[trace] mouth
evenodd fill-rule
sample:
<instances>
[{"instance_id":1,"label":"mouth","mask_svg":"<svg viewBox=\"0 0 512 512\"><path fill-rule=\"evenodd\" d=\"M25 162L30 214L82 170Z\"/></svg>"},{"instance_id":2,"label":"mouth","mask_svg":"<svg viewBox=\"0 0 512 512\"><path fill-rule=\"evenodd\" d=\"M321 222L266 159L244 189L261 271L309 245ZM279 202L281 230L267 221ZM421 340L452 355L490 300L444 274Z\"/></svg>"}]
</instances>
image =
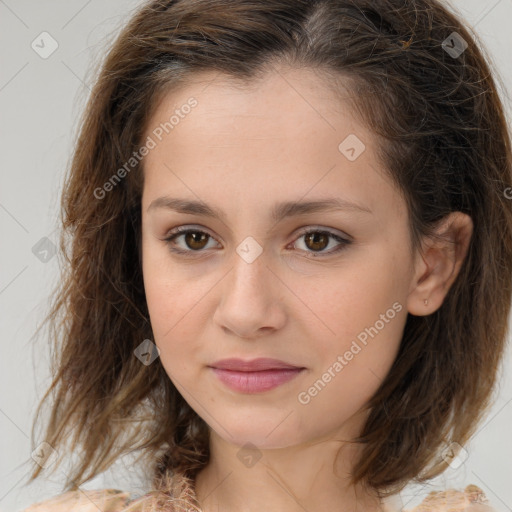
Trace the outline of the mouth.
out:
<instances>
[{"instance_id":1,"label":"mouth","mask_svg":"<svg viewBox=\"0 0 512 512\"><path fill-rule=\"evenodd\" d=\"M246 361L239 359L227 359L219 361L209 366L222 383L234 391L245 393L255 393L268 391L286 383L294 378L306 369L279 360L266 358L253 359L255 360Z\"/></svg>"}]
</instances>

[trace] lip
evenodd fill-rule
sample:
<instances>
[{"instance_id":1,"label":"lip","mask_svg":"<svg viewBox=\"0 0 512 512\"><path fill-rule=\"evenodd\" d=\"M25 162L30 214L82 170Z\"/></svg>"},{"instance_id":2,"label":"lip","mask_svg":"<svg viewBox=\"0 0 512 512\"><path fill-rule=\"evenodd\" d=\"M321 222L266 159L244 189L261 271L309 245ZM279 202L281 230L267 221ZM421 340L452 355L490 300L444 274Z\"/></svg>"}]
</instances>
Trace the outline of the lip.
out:
<instances>
[{"instance_id":1,"label":"lip","mask_svg":"<svg viewBox=\"0 0 512 512\"><path fill-rule=\"evenodd\" d=\"M305 368L292 365L279 360L267 358L262 358L246 361L239 359L232 358L219 361L210 366L220 381L230 388L238 392L249 393L257 393L271 390L289 381L302 372Z\"/></svg>"},{"instance_id":2,"label":"lip","mask_svg":"<svg viewBox=\"0 0 512 512\"><path fill-rule=\"evenodd\" d=\"M269 358L259 358L251 360L245 360L237 358L221 359L209 366L218 369L245 372L251 372L267 370L296 369L295 370L303 368L285 362L280 360Z\"/></svg>"}]
</instances>

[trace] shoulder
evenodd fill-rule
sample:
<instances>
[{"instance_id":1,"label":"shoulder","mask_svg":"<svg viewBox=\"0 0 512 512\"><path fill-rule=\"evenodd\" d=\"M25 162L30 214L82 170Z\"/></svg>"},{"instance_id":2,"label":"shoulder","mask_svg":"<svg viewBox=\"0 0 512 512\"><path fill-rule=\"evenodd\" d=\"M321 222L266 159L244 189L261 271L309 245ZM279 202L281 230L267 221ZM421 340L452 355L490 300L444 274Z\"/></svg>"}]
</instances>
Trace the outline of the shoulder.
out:
<instances>
[{"instance_id":1,"label":"shoulder","mask_svg":"<svg viewBox=\"0 0 512 512\"><path fill-rule=\"evenodd\" d=\"M433 491L425 498L420 505L405 511L408 512L498 512L490 504L485 494L480 488L475 485L469 485L462 491L454 489L450 489L443 491Z\"/></svg>"},{"instance_id":2,"label":"shoulder","mask_svg":"<svg viewBox=\"0 0 512 512\"><path fill-rule=\"evenodd\" d=\"M99 509L103 512L121 512L131 502L130 493L114 489L104 489L100 490L80 490L70 491L46 500L34 504L20 512L98 512Z\"/></svg>"},{"instance_id":3,"label":"shoulder","mask_svg":"<svg viewBox=\"0 0 512 512\"><path fill-rule=\"evenodd\" d=\"M196 499L193 480L180 474L176 474L172 476L167 475L160 481L160 488L151 490L143 496L136 496L130 492L113 489L89 490L79 489L65 493L32 505L19 512L157 512L163 510L167 510L175 512L183 510L187 504L187 511L201 511Z\"/></svg>"}]
</instances>

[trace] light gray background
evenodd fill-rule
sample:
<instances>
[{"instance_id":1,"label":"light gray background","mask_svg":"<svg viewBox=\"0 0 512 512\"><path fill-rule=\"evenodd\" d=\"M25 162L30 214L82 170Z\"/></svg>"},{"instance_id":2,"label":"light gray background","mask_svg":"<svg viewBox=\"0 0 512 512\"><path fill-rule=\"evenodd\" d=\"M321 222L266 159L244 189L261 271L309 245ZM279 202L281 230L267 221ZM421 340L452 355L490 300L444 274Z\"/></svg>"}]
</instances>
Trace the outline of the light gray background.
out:
<instances>
[{"instance_id":1,"label":"light gray background","mask_svg":"<svg viewBox=\"0 0 512 512\"><path fill-rule=\"evenodd\" d=\"M141 0L50 0L0 0L0 109L1 170L0 203L1 247L0 256L0 304L2 332L0 366L0 512L16 511L32 503L61 492L62 473L28 487L24 486L31 454L30 431L35 406L49 382L49 360L45 340L40 337L36 346L30 341L46 310L47 298L58 276L58 260L55 256L44 264L33 252L33 248L44 236L57 245L57 219L62 180L70 158L73 135L78 128L78 118L90 89L93 67L104 54L105 47ZM509 350L494 406L467 449L470 457L456 470L451 468L429 486L411 486L400 495L402 505L409 508L418 503L429 490L447 487L463 487L471 482L482 487L498 511L512 511L512 367ZM452 0L451 5L463 15L482 38L504 85L502 96L510 116L511 104L509 97L512 90L511 30L512 0ZM144 487L143 475L135 473L125 458L111 471L86 484L85 488L111 487L127 489ZM44 31L48 31L60 46L49 58L43 60L30 45Z\"/></svg>"}]
</instances>

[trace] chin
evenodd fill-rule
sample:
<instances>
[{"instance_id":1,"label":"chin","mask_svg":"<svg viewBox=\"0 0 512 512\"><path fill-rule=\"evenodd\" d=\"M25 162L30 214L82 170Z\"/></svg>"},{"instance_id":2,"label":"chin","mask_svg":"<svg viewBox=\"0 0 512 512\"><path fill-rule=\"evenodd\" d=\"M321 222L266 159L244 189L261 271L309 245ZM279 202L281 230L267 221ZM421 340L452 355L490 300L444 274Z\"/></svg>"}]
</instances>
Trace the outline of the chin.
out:
<instances>
[{"instance_id":1,"label":"chin","mask_svg":"<svg viewBox=\"0 0 512 512\"><path fill-rule=\"evenodd\" d=\"M245 415L241 414L239 409L231 413L214 414L216 418L224 418L221 425L209 425L225 442L242 447L249 443L261 449L272 449L283 448L303 442L304 430L290 420L296 413L282 409L272 414L265 414L252 406L252 413Z\"/></svg>"},{"instance_id":2,"label":"chin","mask_svg":"<svg viewBox=\"0 0 512 512\"><path fill-rule=\"evenodd\" d=\"M247 430L238 432L229 431L232 433L232 437L223 432L222 438L228 443L242 448L250 449L250 445L261 450L286 448L300 443L300 440L294 440L291 436L286 434L281 436L276 435L271 438L268 435L268 431L262 431L247 428ZM221 435L218 431L217 435Z\"/></svg>"}]
</instances>

